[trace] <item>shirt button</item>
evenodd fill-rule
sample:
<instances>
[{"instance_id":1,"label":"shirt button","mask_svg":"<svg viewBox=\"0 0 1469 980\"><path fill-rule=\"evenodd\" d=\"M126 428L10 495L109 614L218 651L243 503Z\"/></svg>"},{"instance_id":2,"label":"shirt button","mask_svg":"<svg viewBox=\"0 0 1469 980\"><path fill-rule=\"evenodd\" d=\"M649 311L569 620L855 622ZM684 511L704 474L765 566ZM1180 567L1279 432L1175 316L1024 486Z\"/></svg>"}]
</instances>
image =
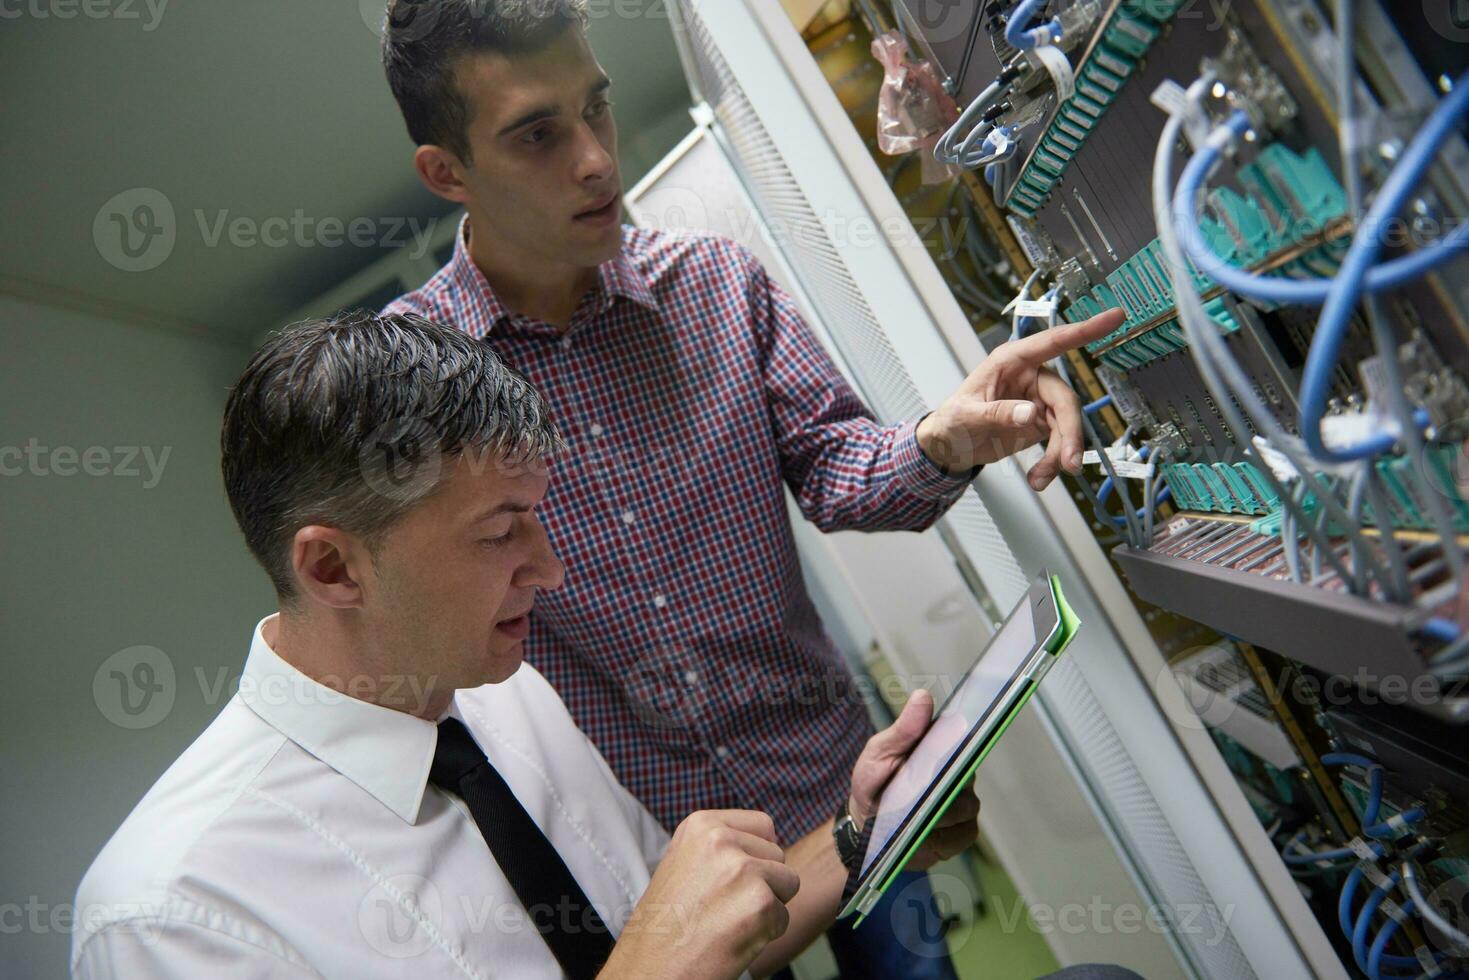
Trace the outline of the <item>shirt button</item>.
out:
<instances>
[{"instance_id":1,"label":"shirt button","mask_svg":"<svg viewBox=\"0 0 1469 980\"><path fill-rule=\"evenodd\" d=\"M685 671L684 678L687 685L692 686L697 685L699 681L699 674L693 670Z\"/></svg>"},{"instance_id":2,"label":"shirt button","mask_svg":"<svg viewBox=\"0 0 1469 980\"><path fill-rule=\"evenodd\" d=\"M652 601L656 608L664 608L667 604L667 600L665 596L660 593L655 595Z\"/></svg>"},{"instance_id":3,"label":"shirt button","mask_svg":"<svg viewBox=\"0 0 1469 980\"><path fill-rule=\"evenodd\" d=\"M630 510L622 512L621 518L624 524L629 525L635 524L636 516L634 512Z\"/></svg>"},{"instance_id":4,"label":"shirt button","mask_svg":"<svg viewBox=\"0 0 1469 980\"><path fill-rule=\"evenodd\" d=\"M561 337L560 346L564 349L569 349L572 345L572 339L569 335Z\"/></svg>"},{"instance_id":5,"label":"shirt button","mask_svg":"<svg viewBox=\"0 0 1469 980\"><path fill-rule=\"evenodd\" d=\"M726 746L717 746L715 751L718 758L722 760L728 759L730 755L730 749Z\"/></svg>"},{"instance_id":6,"label":"shirt button","mask_svg":"<svg viewBox=\"0 0 1469 980\"><path fill-rule=\"evenodd\" d=\"M590 434L594 437L598 437L602 436L605 430L601 424L593 423L590 427Z\"/></svg>"}]
</instances>

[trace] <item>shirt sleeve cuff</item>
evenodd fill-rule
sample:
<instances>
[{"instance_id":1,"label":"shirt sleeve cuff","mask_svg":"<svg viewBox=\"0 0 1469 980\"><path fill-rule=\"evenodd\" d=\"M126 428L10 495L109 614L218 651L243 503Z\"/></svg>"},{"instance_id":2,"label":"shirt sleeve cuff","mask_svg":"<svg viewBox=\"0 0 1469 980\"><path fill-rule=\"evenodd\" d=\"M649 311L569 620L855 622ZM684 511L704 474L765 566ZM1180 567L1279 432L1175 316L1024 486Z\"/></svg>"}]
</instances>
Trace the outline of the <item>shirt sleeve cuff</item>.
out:
<instances>
[{"instance_id":1,"label":"shirt sleeve cuff","mask_svg":"<svg viewBox=\"0 0 1469 980\"><path fill-rule=\"evenodd\" d=\"M915 430L921 420L900 425L895 431L892 442L897 479L908 490L925 499L942 499L958 497L978 475L983 466L976 466L966 474L952 475L945 472L924 454L918 443Z\"/></svg>"}]
</instances>

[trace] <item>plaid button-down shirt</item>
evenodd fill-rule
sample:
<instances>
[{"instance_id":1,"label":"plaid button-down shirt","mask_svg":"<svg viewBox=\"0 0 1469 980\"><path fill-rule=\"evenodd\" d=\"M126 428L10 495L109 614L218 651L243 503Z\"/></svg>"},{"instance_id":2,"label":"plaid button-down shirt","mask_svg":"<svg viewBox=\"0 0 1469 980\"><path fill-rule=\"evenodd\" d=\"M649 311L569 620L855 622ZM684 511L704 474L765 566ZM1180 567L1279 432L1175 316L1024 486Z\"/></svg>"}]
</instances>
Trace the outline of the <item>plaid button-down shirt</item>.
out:
<instances>
[{"instance_id":1,"label":"plaid button-down shirt","mask_svg":"<svg viewBox=\"0 0 1469 980\"><path fill-rule=\"evenodd\" d=\"M669 830L695 809L739 807L768 811L785 843L807 834L833 815L849 790L851 768L872 728L847 667L823 628L802 579L783 491L789 485L806 517L823 529L923 529L939 517L968 483L940 472L918 449L913 423L879 426L848 385L789 299L749 251L725 239L625 228L622 255L604 264L565 332L506 309L470 258L462 226L453 257L424 287L390 304L387 312L414 312L487 340L545 395L570 446L554 463L541 517L566 568L564 588L538 597L525 654L561 694L574 717L626 785Z\"/></svg>"}]
</instances>

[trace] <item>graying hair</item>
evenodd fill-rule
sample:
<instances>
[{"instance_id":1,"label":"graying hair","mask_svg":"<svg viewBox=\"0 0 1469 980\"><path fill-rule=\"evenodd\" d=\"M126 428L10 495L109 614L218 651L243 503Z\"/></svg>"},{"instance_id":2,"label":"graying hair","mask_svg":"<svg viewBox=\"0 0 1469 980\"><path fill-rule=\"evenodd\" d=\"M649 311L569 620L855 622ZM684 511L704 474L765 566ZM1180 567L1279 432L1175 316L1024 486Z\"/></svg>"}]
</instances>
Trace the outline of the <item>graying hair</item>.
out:
<instances>
[{"instance_id":1,"label":"graying hair","mask_svg":"<svg viewBox=\"0 0 1469 980\"><path fill-rule=\"evenodd\" d=\"M371 550L404 514L435 491L447 463L467 451L490 454L518 464L559 452L563 444L543 397L484 342L418 316L357 312L293 325L270 339L252 358L228 399L221 437L223 477L230 504L250 550L267 572L284 604L292 604L297 592L290 565L290 543L299 528L319 523L362 535Z\"/></svg>"}]
</instances>

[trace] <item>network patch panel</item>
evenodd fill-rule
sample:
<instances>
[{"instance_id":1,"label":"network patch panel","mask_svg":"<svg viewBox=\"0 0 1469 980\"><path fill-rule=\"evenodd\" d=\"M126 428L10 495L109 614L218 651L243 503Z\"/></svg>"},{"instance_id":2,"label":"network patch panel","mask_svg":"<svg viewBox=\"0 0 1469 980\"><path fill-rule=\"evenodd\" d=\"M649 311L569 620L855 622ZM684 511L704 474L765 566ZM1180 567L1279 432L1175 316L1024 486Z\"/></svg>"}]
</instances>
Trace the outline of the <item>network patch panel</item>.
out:
<instances>
[{"instance_id":1,"label":"network patch panel","mask_svg":"<svg viewBox=\"0 0 1469 980\"><path fill-rule=\"evenodd\" d=\"M1204 717L1219 751L1352 977L1449 974L1469 965L1468 951L1424 909L1399 921L1378 912L1384 895L1411 909L1412 889L1469 887L1469 766L1460 747L1469 717L1469 376L1469 261L1469 148L1461 138L1469 111L1469 45L1444 44L1446 23L1432 8L1363 0L1245 0L1211 12L1173 0L963 1L929 34L917 0L867 1L852 10L875 33L898 29L949 84L954 124L928 153L954 170L986 226L984 249L969 249L969 270L1002 253L1014 299L1041 300L1059 324L1122 307L1126 321L1063 365L1085 397L1096 466L1072 483L1075 498L1185 687L1226 700L1230 710ZM1009 318L989 302L974 317L1000 338L1046 327L1042 319ZM1292 679L1347 692L1347 706L1304 692ZM955 295L972 308L972 284L954 281ZM1386 886L1362 889L1359 864ZM1200 655L1199 631L1215 638Z\"/></svg>"}]
</instances>

